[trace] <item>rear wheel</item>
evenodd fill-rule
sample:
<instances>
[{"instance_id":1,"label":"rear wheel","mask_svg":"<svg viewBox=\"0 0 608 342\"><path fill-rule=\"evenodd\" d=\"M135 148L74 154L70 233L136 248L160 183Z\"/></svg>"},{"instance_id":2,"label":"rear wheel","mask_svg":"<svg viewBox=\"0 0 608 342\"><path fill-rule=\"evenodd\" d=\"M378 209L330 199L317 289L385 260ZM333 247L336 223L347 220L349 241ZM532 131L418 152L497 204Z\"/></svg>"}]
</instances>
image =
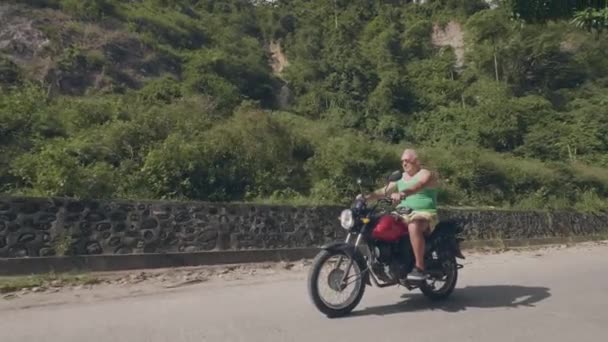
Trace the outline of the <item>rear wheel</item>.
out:
<instances>
[{"instance_id":1,"label":"rear wheel","mask_svg":"<svg viewBox=\"0 0 608 342\"><path fill-rule=\"evenodd\" d=\"M431 300L441 300L449 297L454 290L458 279L458 266L454 257L445 258L441 263L441 275L434 275L424 281L420 286L422 293Z\"/></svg>"},{"instance_id":2,"label":"rear wheel","mask_svg":"<svg viewBox=\"0 0 608 342\"><path fill-rule=\"evenodd\" d=\"M364 293L366 284L362 273L366 266L362 263L350 258L345 252L337 250L328 251L323 249L317 256L314 261L309 273L308 284L309 295L317 309L329 317L337 317L346 315L352 311L360 302ZM347 270L350 263L352 266Z\"/></svg>"}]
</instances>

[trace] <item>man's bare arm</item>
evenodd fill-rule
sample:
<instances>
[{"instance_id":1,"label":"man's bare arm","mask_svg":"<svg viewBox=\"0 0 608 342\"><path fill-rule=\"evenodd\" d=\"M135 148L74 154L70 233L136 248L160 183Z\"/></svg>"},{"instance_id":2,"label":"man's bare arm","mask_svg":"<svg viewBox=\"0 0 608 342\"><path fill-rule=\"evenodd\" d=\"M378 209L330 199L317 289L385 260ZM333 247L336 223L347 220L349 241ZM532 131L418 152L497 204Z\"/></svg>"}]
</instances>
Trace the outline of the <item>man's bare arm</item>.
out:
<instances>
[{"instance_id":1,"label":"man's bare arm","mask_svg":"<svg viewBox=\"0 0 608 342\"><path fill-rule=\"evenodd\" d=\"M433 173L428 170L422 169L420 173L419 181L410 188L402 192L402 196L406 197L419 191L432 183L436 178L436 177Z\"/></svg>"}]
</instances>

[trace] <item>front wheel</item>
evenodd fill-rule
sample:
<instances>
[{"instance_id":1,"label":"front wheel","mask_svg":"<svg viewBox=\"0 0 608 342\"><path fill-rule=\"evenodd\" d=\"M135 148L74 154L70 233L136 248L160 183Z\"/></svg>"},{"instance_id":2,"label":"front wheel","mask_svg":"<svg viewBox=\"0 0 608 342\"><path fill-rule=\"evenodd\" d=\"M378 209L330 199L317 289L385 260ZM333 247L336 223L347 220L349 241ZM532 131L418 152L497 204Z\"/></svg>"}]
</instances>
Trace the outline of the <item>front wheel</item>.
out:
<instances>
[{"instance_id":1,"label":"front wheel","mask_svg":"<svg viewBox=\"0 0 608 342\"><path fill-rule=\"evenodd\" d=\"M425 296L432 300L441 300L449 297L454 290L458 279L458 265L455 258L451 257L441 262L442 275L439 277L434 276L426 280L420 285L420 289Z\"/></svg>"},{"instance_id":2,"label":"front wheel","mask_svg":"<svg viewBox=\"0 0 608 342\"><path fill-rule=\"evenodd\" d=\"M309 273L308 282L308 290L310 298L319 311L323 313L328 317L339 317L349 314L360 302L364 293L366 285L362 271L366 268L362 262L352 258L345 252L341 250L323 250L318 254L313 263Z\"/></svg>"}]
</instances>

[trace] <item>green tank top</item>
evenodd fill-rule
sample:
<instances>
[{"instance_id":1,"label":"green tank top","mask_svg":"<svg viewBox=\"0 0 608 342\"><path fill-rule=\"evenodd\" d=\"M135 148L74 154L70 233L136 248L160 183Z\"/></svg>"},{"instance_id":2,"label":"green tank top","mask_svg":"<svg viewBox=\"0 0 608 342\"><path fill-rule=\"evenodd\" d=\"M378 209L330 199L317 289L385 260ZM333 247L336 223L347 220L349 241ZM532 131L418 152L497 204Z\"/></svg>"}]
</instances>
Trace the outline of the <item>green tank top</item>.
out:
<instances>
[{"instance_id":1,"label":"green tank top","mask_svg":"<svg viewBox=\"0 0 608 342\"><path fill-rule=\"evenodd\" d=\"M437 199L437 188L424 188L416 193L409 196L402 200L397 207L404 207L404 206L416 211L422 211L436 213L437 205L436 207ZM412 187L417 181L418 176L417 175L406 181L402 179L397 182L398 190L400 192L408 189Z\"/></svg>"}]
</instances>

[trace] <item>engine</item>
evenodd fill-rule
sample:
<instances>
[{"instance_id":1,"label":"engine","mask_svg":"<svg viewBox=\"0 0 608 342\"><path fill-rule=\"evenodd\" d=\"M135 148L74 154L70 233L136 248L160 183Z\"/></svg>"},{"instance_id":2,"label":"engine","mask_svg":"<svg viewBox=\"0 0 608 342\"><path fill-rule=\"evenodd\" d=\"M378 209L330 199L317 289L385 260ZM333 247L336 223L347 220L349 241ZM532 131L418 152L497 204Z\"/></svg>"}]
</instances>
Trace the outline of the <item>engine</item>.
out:
<instances>
[{"instance_id":1,"label":"engine","mask_svg":"<svg viewBox=\"0 0 608 342\"><path fill-rule=\"evenodd\" d=\"M372 265L375 274L384 282L391 282L406 277L407 273L411 267L409 266L410 262L406 256L406 246L402 243L379 243L373 248L373 252L376 258L376 263Z\"/></svg>"},{"instance_id":2,"label":"engine","mask_svg":"<svg viewBox=\"0 0 608 342\"><path fill-rule=\"evenodd\" d=\"M377 251L376 257L377 259L380 263L389 264L393 258L393 255L396 254L393 250L394 249L393 244L379 243L376 247L376 253Z\"/></svg>"}]
</instances>

